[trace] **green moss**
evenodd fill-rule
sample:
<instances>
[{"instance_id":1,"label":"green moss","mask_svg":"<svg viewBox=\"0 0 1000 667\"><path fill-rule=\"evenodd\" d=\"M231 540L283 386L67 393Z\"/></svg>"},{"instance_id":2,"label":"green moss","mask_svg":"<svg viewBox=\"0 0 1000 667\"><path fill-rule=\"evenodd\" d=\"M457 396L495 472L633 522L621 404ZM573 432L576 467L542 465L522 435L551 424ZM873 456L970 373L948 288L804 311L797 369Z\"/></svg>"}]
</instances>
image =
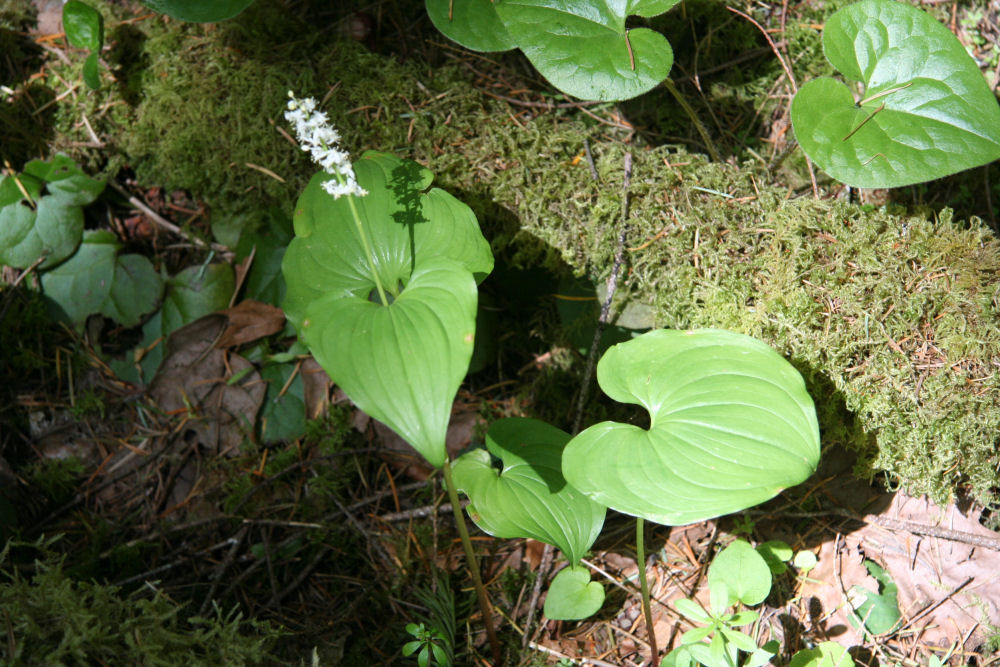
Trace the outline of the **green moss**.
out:
<instances>
[{"instance_id":1,"label":"green moss","mask_svg":"<svg viewBox=\"0 0 1000 667\"><path fill-rule=\"evenodd\" d=\"M628 271L624 296L654 306L658 327L724 327L757 336L787 355L806 377L819 404L825 443L842 443L860 454L862 474L887 473L891 480L941 499L959 485L968 485L981 501L994 501L998 480L1000 326L1000 245L977 219L956 223L949 214L904 217L829 200L790 199L756 160L739 165L715 164L676 148L632 146L635 157L628 239ZM473 206L496 250L510 266L567 264L577 273L601 280L609 273L619 223L625 131L554 111L528 119L474 91L454 69L402 64L308 29L264 2L237 20L215 27L145 23L142 49L149 66L141 73L141 93L126 125L107 127L121 158L134 166L143 184L189 189L213 208L213 216L254 216L276 204L288 210L312 170L306 156L281 135L286 90L327 99L323 104L354 154L368 148L392 151L422 161L437 174L437 183ZM594 183L582 155L584 138L589 138L601 180ZM284 184L246 164L268 168L285 180ZM113 98L106 104L127 109L125 101ZM60 112L68 118L74 107L68 101Z\"/></svg>"},{"instance_id":2,"label":"green moss","mask_svg":"<svg viewBox=\"0 0 1000 667\"><path fill-rule=\"evenodd\" d=\"M264 664L277 633L264 623L244 622L238 614L216 613L213 618L181 618L181 608L159 593L147 598L143 595L123 596L116 587L72 580L64 574L58 562L49 557L45 562L35 562L35 573L30 580L22 577L16 569L7 583L0 584L0 608L4 609L8 640L0 644L0 659L11 665L123 664L160 665L241 665ZM6 568L9 544L0 555L0 564Z\"/></svg>"}]
</instances>

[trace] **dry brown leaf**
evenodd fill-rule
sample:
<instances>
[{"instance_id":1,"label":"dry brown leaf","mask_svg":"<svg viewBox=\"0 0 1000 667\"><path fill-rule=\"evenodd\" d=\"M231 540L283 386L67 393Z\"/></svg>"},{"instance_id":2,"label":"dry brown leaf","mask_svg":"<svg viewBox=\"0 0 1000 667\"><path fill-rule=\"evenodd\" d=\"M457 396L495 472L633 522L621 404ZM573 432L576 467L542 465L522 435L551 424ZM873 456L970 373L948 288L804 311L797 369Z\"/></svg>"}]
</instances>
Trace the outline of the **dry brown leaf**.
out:
<instances>
[{"instance_id":1,"label":"dry brown leaf","mask_svg":"<svg viewBox=\"0 0 1000 667\"><path fill-rule=\"evenodd\" d=\"M285 319L283 311L279 308L262 302L251 300L246 300L233 307L218 312L228 318L228 325L215 343L215 347L222 349L238 346L280 332L284 327Z\"/></svg>"}]
</instances>

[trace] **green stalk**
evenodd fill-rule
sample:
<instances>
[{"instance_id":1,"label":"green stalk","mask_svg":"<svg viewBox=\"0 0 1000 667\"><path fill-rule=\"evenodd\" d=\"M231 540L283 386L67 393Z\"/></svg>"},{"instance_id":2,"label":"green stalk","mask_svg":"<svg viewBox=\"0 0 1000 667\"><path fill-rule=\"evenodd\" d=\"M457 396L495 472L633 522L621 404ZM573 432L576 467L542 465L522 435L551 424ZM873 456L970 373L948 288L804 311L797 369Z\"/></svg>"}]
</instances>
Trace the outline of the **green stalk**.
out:
<instances>
[{"instance_id":1,"label":"green stalk","mask_svg":"<svg viewBox=\"0 0 1000 667\"><path fill-rule=\"evenodd\" d=\"M380 281L378 273L376 269L370 244L354 200L354 195L347 195L347 199L357 228L360 235L371 273L375 283L376 288L383 306L388 306L389 303Z\"/></svg>"},{"instance_id":2,"label":"green stalk","mask_svg":"<svg viewBox=\"0 0 1000 667\"><path fill-rule=\"evenodd\" d=\"M475 588L484 624L491 647L494 663L498 667L501 663L501 655L499 642L492 622L492 609L487 592L481 578L478 561L475 555L464 518L462 507L452 477L450 459L446 458L442 469L454 515L467 561L467 567Z\"/></svg>"},{"instance_id":3,"label":"green stalk","mask_svg":"<svg viewBox=\"0 0 1000 667\"><path fill-rule=\"evenodd\" d=\"M721 162L721 158L714 145L707 131L694 111L685 98L680 93L671 79L667 78L662 83L672 95L692 121L695 127L705 144L711 158L716 162Z\"/></svg>"},{"instance_id":4,"label":"green stalk","mask_svg":"<svg viewBox=\"0 0 1000 667\"><path fill-rule=\"evenodd\" d=\"M649 588L646 575L644 541L644 519L639 516L636 520L636 546L638 570L642 599L644 617L647 628L648 639L651 650L651 664L655 666L659 651L655 635L650 603Z\"/></svg>"}]
</instances>

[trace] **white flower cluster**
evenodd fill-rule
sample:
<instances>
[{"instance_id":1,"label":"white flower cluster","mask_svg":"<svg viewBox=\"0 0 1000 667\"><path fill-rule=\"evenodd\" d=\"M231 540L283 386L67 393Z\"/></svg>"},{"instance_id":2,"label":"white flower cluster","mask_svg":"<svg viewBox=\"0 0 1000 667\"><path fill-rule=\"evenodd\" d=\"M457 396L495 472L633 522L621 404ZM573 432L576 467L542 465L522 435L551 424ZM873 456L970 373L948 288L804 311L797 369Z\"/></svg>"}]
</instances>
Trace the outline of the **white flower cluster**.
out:
<instances>
[{"instance_id":1,"label":"white flower cluster","mask_svg":"<svg viewBox=\"0 0 1000 667\"><path fill-rule=\"evenodd\" d=\"M335 178L324 182L321 186L335 198L345 195L363 196L369 194L357 183L349 154L339 148L340 134L328 124L328 117L323 111L316 111L316 100L312 98L299 99L289 90L289 101L284 115L286 120L292 124L302 149L311 153L312 159Z\"/></svg>"}]
</instances>

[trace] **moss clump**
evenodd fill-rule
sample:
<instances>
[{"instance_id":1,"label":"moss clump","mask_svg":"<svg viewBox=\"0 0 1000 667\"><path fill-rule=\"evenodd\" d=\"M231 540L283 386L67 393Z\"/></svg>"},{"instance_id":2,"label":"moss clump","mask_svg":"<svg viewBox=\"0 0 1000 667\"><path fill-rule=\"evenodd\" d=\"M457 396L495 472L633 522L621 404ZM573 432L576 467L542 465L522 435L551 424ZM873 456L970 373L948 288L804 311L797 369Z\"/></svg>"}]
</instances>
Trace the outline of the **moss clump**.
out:
<instances>
[{"instance_id":1,"label":"moss clump","mask_svg":"<svg viewBox=\"0 0 1000 667\"><path fill-rule=\"evenodd\" d=\"M269 647L277 636L266 624L242 621L239 615L218 613L210 619L180 617L181 608L159 593L150 598L138 595L125 597L116 587L70 580L56 561L35 563L36 571L30 581L14 571L9 582L0 584L0 606L4 611L8 640L0 643L0 660L11 665L121 664L138 665L261 665L270 657ZM0 564L6 565L9 543L0 556ZM253 636L242 634L249 629Z\"/></svg>"},{"instance_id":2,"label":"moss clump","mask_svg":"<svg viewBox=\"0 0 1000 667\"><path fill-rule=\"evenodd\" d=\"M831 201L786 198L759 164L721 165L670 147L635 147L627 283L629 297L654 306L657 327L724 327L760 337L788 356L806 376L819 405L826 442L839 440L861 454L863 473L885 472L912 492L928 492L941 499L959 485L968 485L981 501L994 502L998 479L1000 325L1000 246L978 220L957 224L946 210L937 216L902 216ZM600 280L610 271L621 206L622 133L558 111L526 119L478 94L451 69L431 70L385 58L309 29L263 2L249 13L220 27L148 25L144 49L148 61L133 124L117 128L117 144L145 182L189 189L214 207L214 214L251 216L275 204L287 209L314 168L279 132L286 90L328 99L324 105L353 151L374 147L418 159L437 173L437 182L474 207L495 247L512 265L566 261L577 272ZM585 137L590 139L602 181L594 183L581 156ZM267 168L286 180L283 184L247 164Z\"/></svg>"}]
</instances>

